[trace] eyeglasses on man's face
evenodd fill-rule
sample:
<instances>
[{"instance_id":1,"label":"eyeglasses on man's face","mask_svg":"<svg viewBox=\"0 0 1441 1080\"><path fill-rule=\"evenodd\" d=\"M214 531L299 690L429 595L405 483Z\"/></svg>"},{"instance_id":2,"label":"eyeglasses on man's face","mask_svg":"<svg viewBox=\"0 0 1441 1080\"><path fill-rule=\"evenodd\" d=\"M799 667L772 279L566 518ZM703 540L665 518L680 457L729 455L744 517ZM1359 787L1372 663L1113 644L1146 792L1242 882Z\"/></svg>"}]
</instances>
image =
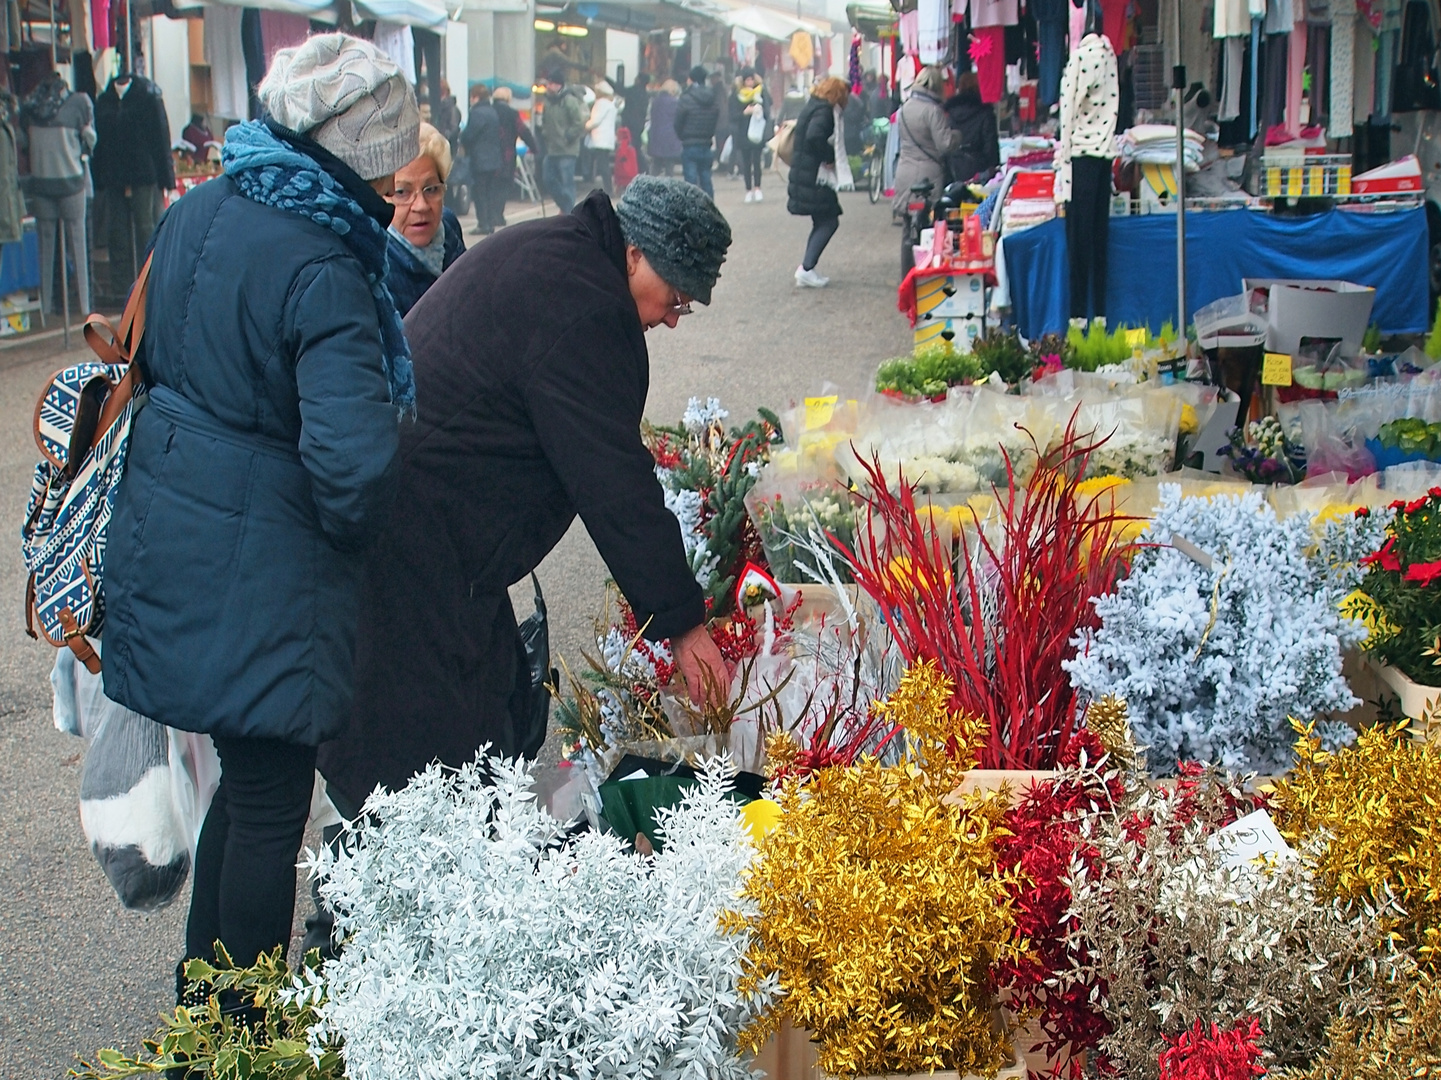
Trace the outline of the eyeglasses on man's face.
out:
<instances>
[{"instance_id":1,"label":"eyeglasses on man's face","mask_svg":"<svg viewBox=\"0 0 1441 1080\"><path fill-rule=\"evenodd\" d=\"M442 199L446 188L445 182L441 182L418 188L402 185L396 187L388 200L398 206L405 206L411 204L417 196L423 198L426 203L434 203Z\"/></svg>"},{"instance_id":2,"label":"eyeglasses on man's face","mask_svg":"<svg viewBox=\"0 0 1441 1080\"><path fill-rule=\"evenodd\" d=\"M692 301L685 299L679 291L675 291L672 296L671 311L677 316L684 316L692 313Z\"/></svg>"}]
</instances>

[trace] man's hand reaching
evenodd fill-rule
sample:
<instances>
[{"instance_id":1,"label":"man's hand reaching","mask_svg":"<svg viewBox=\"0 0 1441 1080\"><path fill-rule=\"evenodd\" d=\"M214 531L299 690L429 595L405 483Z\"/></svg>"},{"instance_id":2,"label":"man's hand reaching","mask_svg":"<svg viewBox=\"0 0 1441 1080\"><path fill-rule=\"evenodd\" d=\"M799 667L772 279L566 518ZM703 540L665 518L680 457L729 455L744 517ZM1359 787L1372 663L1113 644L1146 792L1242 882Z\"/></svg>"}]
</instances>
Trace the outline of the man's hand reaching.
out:
<instances>
[{"instance_id":1,"label":"man's hand reaching","mask_svg":"<svg viewBox=\"0 0 1441 1080\"><path fill-rule=\"evenodd\" d=\"M698 707L707 701L714 706L724 704L729 694L731 677L725 661L703 624L672 640L672 649L677 676L682 682L693 703Z\"/></svg>"}]
</instances>

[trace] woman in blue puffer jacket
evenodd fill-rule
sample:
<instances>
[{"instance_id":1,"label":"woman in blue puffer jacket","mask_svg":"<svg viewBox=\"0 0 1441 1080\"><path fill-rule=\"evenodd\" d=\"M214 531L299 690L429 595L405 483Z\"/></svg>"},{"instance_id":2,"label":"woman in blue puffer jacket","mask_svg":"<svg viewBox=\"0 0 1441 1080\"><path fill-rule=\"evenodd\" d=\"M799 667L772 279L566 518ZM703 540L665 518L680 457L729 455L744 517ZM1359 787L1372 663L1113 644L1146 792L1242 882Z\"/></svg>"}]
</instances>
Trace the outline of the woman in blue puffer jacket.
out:
<instances>
[{"instance_id":1,"label":"woman in blue puffer jacket","mask_svg":"<svg viewBox=\"0 0 1441 1080\"><path fill-rule=\"evenodd\" d=\"M417 156L419 115L413 93L394 63L366 41L331 33L279 52L258 91L270 118L230 128L222 155L225 174L194 189L166 213L154 239L142 365L150 398L135 419L127 466L109 532L105 571L104 682L107 696L166 725L212 735L224 774L199 839L186 956L209 958L218 938L241 967L290 938L296 863L308 814L318 744L343 732L350 709L358 592L364 553L393 499L399 418L414 409L414 383L401 322L384 282L392 174Z\"/></svg>"}]
</instances>

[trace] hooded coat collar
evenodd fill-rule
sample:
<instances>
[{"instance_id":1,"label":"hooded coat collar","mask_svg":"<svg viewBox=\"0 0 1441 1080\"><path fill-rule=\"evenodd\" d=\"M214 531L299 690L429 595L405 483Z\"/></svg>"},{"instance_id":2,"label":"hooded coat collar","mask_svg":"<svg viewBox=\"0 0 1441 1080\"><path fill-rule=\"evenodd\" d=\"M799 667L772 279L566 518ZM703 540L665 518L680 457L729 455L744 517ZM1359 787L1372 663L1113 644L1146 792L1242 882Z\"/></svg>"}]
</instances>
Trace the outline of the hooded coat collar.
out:
<instances>
[{"instance_id":1,"label":"hooded coat collar","mask_svg":"<svg viewBox=\"0 0 1441 1080\"><path fill-rule=\"evenodd\" d=\"M582 222L611 261L622 274L626 273L626 245L619 221L610 198L602 191L596 190L572 210L572 214Z\"/></svg>"}]
</instances>

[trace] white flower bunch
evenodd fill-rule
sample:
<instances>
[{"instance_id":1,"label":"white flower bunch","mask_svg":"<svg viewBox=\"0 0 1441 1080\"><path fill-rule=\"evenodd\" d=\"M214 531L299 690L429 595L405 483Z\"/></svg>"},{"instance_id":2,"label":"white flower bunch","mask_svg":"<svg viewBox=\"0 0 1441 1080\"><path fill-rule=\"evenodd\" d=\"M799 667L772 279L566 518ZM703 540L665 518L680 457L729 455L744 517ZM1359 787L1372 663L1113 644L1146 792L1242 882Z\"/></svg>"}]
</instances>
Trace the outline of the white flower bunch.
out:
<instances>
[{"instance_id":1,"label":"white flower bunch","mask_svg":"<svg viewBox=\"0 0 1441 1080\"><path fill-rule=\"evenodd\" d=\"M1169 470L1175 455L1175 442L1152 432L1115 433L1105 442L1090 452L1086 470L1086 477L1118 476L1130 479L1159 475Z\"/></svg>"},{"instance_id":2,"label":"white flower bunch","mask_svg":"<svg viewBox=\"0 0 1441 1080\"><path fill-rule=\"evenodd\" d=\"M1320 713L1347 710L1357 703L1341 673L1342 651L1363 639L1365 627L1339 612L1345 588L1326 544L1317 553L1308 513L1280 520L1258 493L1183 499L1177 486L1163 484L1161 508L1143 535L1129 576L1095 603L1102 626L1076 637L1077 656L1065 664L1074 686L1095 699L1112 694L1126 701L1137 741L1149 747L1152 767L1171 771L1179 759L1215 762L1235 771L1280 772L1290 766L1293 735L1288 716L1305 722ZM1209 569L1172 545L1173 536L1190 542L1213 560ZM1354 524L1328 535L1333 546L1349 530Z\"/></svg>"},{"instance_id":3,"label":"white flower bunch","mask_svg":"<svg viewBox=\"0 0 1441 1080\"><path fill-rule=\"evenodd\" d=\"M495 1080L525 1077L534 1080L749 1080L736 1037L775 997L774 980L748 985L741 968L750 940L743 918L755 916L755 906L740 897L741 879L754 853L727 793L730 763L713 760L677 808L659 813L664 850L653 857L632 854L618 837L591 832L565 840L565 826L537 807L527 764L490 758L452 772L434 764L399 792L372 794L337 858L325 849L305 864L322 878L321 893L333 908L344 949L323 971L329 994L310 1036L312 1047L342 1037L350 1080Z\"/></svg>"},{"instance_id":4,"label":"white flower bunch","mask_svg":"<svg viewBox=\"0 0 1441 1080\"><path fill-rule=\"evenodd\" d=\"M712 425L721 424L729 417L729 411L723 408L718 397L708 397L703 404L698 397L691 397L682 418L683 426L692 437L698 437L705 433Z\"/></svg>"},{"instance_id":5,"label":"white flower bunch","mask_svg":"<svg viewBox=\"0 0 1441 1080\"><path fill-rule=\"evenodd\" d=\"M709 541L702 523L703 497L700 492L674 486L674 471L656 467L656 474L661 483L665 505L678 520L687 557L693 574L702 589L708 588L714 577L719 559L709 551Z\"/></svg>"}]
</instances>

